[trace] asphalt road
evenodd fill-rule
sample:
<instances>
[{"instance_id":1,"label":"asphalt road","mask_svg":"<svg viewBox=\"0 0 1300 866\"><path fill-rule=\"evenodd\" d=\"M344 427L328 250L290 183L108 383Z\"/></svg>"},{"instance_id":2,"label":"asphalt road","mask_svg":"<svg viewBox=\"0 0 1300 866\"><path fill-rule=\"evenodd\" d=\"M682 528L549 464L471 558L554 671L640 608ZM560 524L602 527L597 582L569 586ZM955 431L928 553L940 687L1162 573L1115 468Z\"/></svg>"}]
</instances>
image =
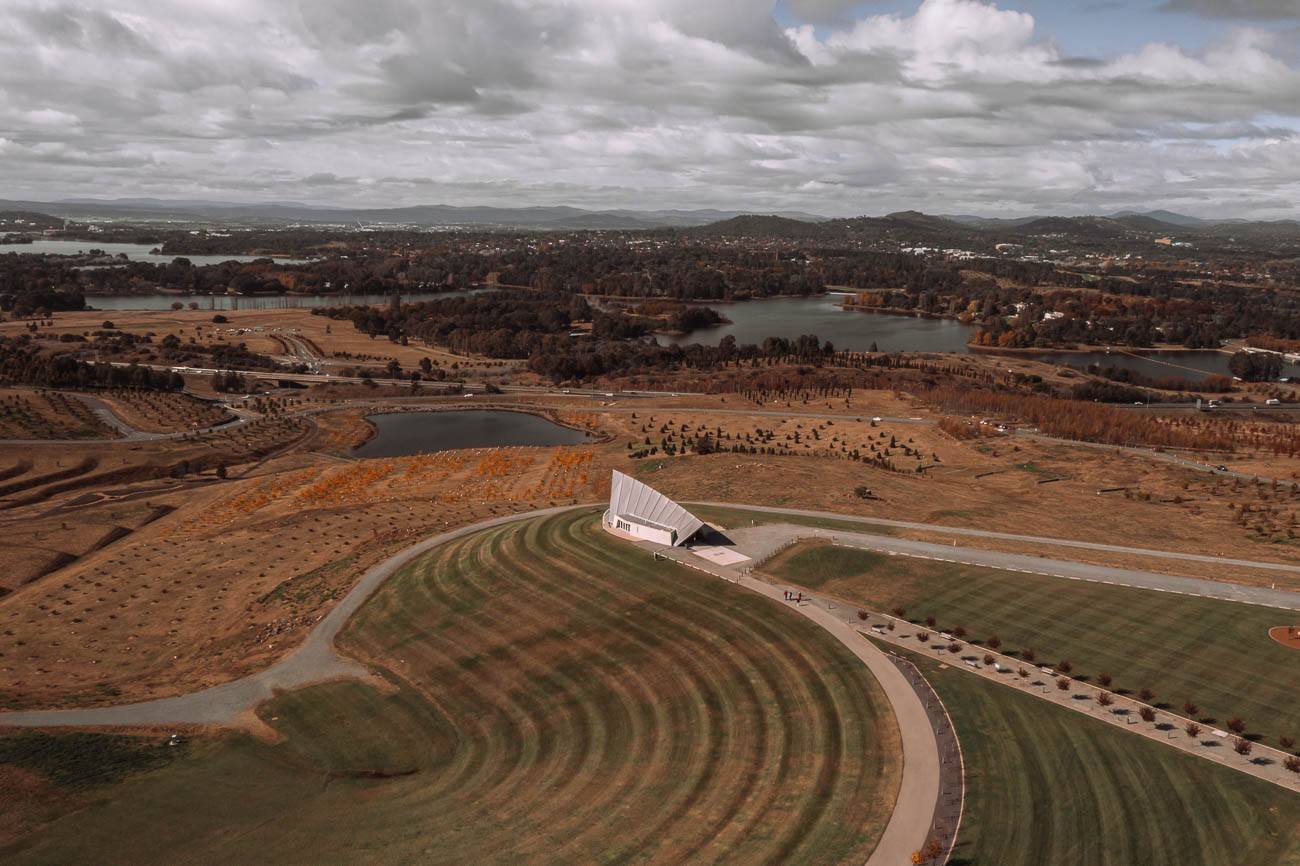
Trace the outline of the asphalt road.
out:
<instances>
[{"instance_id":1,"label":"asphalt road","mask_svg":"<svg viewBox=\"0 0 1300 866\"><path fill-rule=\"evenodd\" d=\"M666 552L667 558L736 584L779 603L813 621L841 643L870 670L890 703L900 734L903 762L899 791L891 817L866 866L891 866L908 863L913 852L922 848L927 841L940 792L939 748L925 705L908 680L880 649L862 637L854 621L845 617L845 611L833 612L835 604L815 603L810 596L806 602L796 603L784 597L785 587L754 578L731 567L716 564L691 555L680 547ZM638 542L648 552L658 549L658 544Z\"/></svg>"},{"instance_id":2,"label":"asphalt road","mask_svg":"<svg viewBox=\"0 0 1300 866\"><path fill-rule=\"evenodd\" d=\"M347 621L385 580L412 559L445 542L483 529L540 516L593 506L589 505L548 508L489 520L427 538L367 571L353 588L313 629L302 646L284 659L260 673L188 695L101 708L0 713L0 725L25 726L95 726L173 724L224 724L234 722L244 711L273 696L277 691L297 688L312 683L341 678L366 678L371 676L363 666L338 654L333 641Z\"/></svg>"},{"instance_id":3,"label":"asphalt road","mask_svg":"<svg viewBox=\"0 0 1300 866\"><path fill-rule=\"evenodd\" d=\"M1300 566L1146 548L1141 548L1045 537L1006 533L995 531L930 524L856 515L852 516L818 511L712 502L695 502L684 504L741 509L767 513L859 522L865 524L974 537L1026 542L1125 554L1133 554L1168 559L1257 568L1300 574ZM938 545L943 550L950 550L948 546ZM1225 585L1213 581L1214 586ZM1036 557L1028 558L1037 561Z\"/></svg>"},{"instance_id":4,"label":"asphalt road","mask_svg":"<svg viewBox=\"0 0 1300 866\"><path fill-rule=\"evenodd\" d=\"M820 530L817 534L841 545L899 555L1055 577L1129 587L1300 611L1300 593L1102 566L1024 555L953 546L837 530ZM810 527L777 524L742 529L735 533L741 550L772 552L798 539L813 535Z\"/></svg>"},{"instance_id":5,"label":"asphalt road","mask_svg":"<svg viewBox=\"0 0 1300 866\"><path fill-rule=\"evenodd\" d=\"M43 726L78 725L142 725L168 723L222 724L231 722L253 705L272 696L277 691L335 678L368 675L360 665L337 654L333 640L349 618L384 581L413 558L444 542L487 528L539 516L598 506L590 504L544 509L492 519L430 537L371 569L312 631L302 646L288 657L259 674L188 695L105 708L0 713L0 725ZM818 530L842 543L887 552L1069 578L1116 584L1300 611L1300 593L1237 585L1044 558L839 531ZM1178 560L1192 556L1173 553L919 524L867 520L876 523L986 537L1044 541L1104 551L1129 552ZM812 528L776 524L751 529L745 546L760 556L765 545L777 546L794 537L812 534ZM841 520L863 520L858 516L713 502L718 506ZM1262 564L1236 560L1249 566Z\"/></svg>"}]
</instances>

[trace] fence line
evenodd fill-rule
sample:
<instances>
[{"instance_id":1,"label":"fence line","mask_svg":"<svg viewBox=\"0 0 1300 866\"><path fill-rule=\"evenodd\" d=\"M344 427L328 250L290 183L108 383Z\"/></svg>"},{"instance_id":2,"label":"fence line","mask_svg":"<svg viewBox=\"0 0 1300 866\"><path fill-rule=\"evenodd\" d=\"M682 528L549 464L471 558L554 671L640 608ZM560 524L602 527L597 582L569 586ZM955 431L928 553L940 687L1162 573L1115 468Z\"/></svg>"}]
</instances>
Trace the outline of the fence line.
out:
<instances>
[{"instance_id":1,"label":"fence line","mask_svg":"<svg viewBox=\"0 0 1300 866\"><path fill-rule=\"evenodd\" d=\"M946 863L952 856L964 811L964 761L958 739L950 717L941 699L913 663L900 657L891 649L887 655L908 681L923 703L938 745L940 779L939 792L927 845L936 842L941 847L935 862Z\"/></svg>"}]
</instances>

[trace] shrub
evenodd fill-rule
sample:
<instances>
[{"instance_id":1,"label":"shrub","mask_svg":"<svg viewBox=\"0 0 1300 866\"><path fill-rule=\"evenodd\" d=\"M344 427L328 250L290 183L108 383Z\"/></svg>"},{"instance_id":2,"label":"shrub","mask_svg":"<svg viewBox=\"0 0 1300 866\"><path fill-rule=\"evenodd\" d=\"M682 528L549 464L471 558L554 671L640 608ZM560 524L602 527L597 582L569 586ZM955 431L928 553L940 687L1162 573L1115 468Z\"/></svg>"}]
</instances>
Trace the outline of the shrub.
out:
<instances>
[{"instance_id":1,"label":"shrub","mask_svg":"<svg viewBox=\"0 0 1300 866\"><path fill-rule=\"evenodd\" d=\"M1289 751L1294 746L1296 742L1295 738L1288 736L1280 736L1278 739L1280 747Z\"/></svg>"},{"instance_id":2,"label":"shrub","mask_svg":"<svg viewBox=\"0 0 1300 866\"><path fill-rule=\"evenodd\" d=\"M1062 691L1068 691L1072 681L1067 677L1060 677L1055 681L1058 689Z\"/></svg>"},{"instance_id":3,"label":"shrub","mask_svg":"<svg viewBox=\"0 0 1300 866\"><path fill-rule=\"evenodd\" d=\"M994 662L994 657L990 654L985 654L983 658L983 663L987 666L991 666Z\"/></svg>"},{"instance_id":4,"label":"shrub","mask_svg":"<svg viewBox=\"0 0 1300 866\"><path fill-rule=\"evenodd\" d=\"M936 627L936 619L932 616L927 616L924 621L926 625L933 629Z\"/></svg>"},{"instance_id":5,"label":"shrub","mask_svg":"<svg viewBox=\"0 0 1300 866\"><path fill-rule=\"evenodd\" d=\"M1112 676L1108 673L1104 673L1098 674L1098 683L1103 687L1109 687L1113 680Z\"/></svg>"},{"instance_id":6,"label":"shrub","mask_svg":"<svg viewBox=\"0 0 1300 866\"><path fill-rule=\"evenodd\" d=\"M1153 690L1144 686L1139 691L1138 695L1141 701L1149 704L1156 696Z\"/></svg>"},{"instance_id":7,"label":"shrub","mask_svg":"<svg viewBox=\"0 0 1300 866\"><path fill-rule=\"evenodd\" d=\"M906 614L906 608L899 606L897 606L892 608L893 615L899 618L905 618Z\"/></svg>"},{"instance_id":8,"label":"shrub","mask_svg":"<svg viewBox=\"0 0 1300 866\"><path fill-rule=\"evenodd\" d=\"M956 626L952 631L953 635L958 638L963 638L966 636L967 632L965 628L960 626Z\"/></svg>"},{"instance_id":9,"label":"shrub","mask_svg":"<svg viewBox=\"0 0 1300 866\"><path fill-rule=\"evenodd\" d=\"M866 621L869 616L868 612L864 610L857 611L857 616L860 621Z\"/></svg>"},{"instance_id":10,"label":"shrub","mask_svg":"<svg viewBox=\"0 0 1300 866\"><path fill-rule=\"evenodd\" d=\"M999 649L1002 644L1000 637L995 634L990 636L985 642L987 647L995 651Z\"/></svg>"},{"instance_id":11,"label":"shrub","mask_svg":"<svg viewBox=\"0 0 1300 866\"><path fill-rule=\"evenodd\" d=\"M924 642L928 640L930 636L928 632L922 630L917 633L916 637L918 641Z\"/></svg>"},{"instance_id":12,"label":"shrub","mask_svg":"<svg viewBox=\"0 0 1300 866\"><path fill-rule=\"evenodd\" d=\"M1099 706L1104 707L1109 707L1115 702L1111 694L1107 692L1101 691L1096 694L1095 699Z\"/></svg>"},{"instance_id":13,"label":"shrub","mask_svg":"<svg viewBox=\"0 0 1300 866\"><path fill-rule=\"evenodd\" d=\"M1146 722L1154 722L1156 717L1155 710L1148 706L1144 706L1139 709L1139 717Z\"/></svg>"},{"instance_id":14,"label":"shrub","mask_svg":"<svg viewBox=\"0 0 1300 866\"><path fill-rule=\"evenodd\" d=\"M1029 677L1029 673L1028 669L1022 666L1023 667L1019 667L1017 672L1018 676L1024 679Z\"/></svg>"},{"instance_id":15,"label":"shrub","mask_svg":"<svg viewBox=\"0 0 1300 866\"><path fill-rule=\"evenodd\" d=\"M1239 717L1231 717L1225 723L1226 728L1233 733L1239 735L1244 732L1246 726L1243 720Z\"/></svg>"},{"instance_id":16,"label":"shrub","mask_svg":"<svg viewBox=\"0 0 1300 866\"><path fill-rule=\"evenodd\" d=\"M1056 666L1059 671L1066 674L1070 673L1072 670L1072 665L1067 659L1063 659L1058 662Z\"/></svg>"},{"instance_id":17,"label":"shrub","mask_svg":"<svg viewBox=\"0 0 1300 866\"><path fill-rule=\"evenodd\" d=\"M1300 773L1300 757L1296 757L1292 756L1285 759L1283 763L1284 768L1291 772Z\"/></svg>"},{"instance_id":18,"label":"shrub","mask_svg":"<svg viewBox=\"0 0 1300 866\"><path fill-rule=\"evenodd\" d=\"M1189 700L1184 703L1182 707L1184 714L1188 716L1195 716L1199 711L1199 706L1195 703Z\"/></svg>"},{"instance_id":19,"label":"shrub","mask_svg":"<svg viewBox=\"0 0 1300 866\"><path fill-rule=\"evenodd\" d=\"M1194 722L1190 722L1185 725L1184 730L1188 737L1194 738L1200 735L1202 728Z\"/></svg>"},{"instance_id":20,"label":"shrub","mask_svg":"<svg viewBox=\"0 0 1300 866\"><path fill-rule=\"evenodd\" d=\"M950 643L947 648L949 652L954 654L958 653L962 648L962 644L955 641Z\"/></svg>"},{"instance_id":21,"label":"shrub","mask_svg":"<svg viewBox=\"0 0 1300 866\"><path fill-rule=\"evenodd\" d=\"M1240 737L1236 737L1234 741L1233 748L1236 753L1242 755L1248 755L1251 753L1253 745L1250 741Z\"/></svg>"},{"instance_id":22,"label":"shrub","mask_svg":"<svg viewBox=\"0 0 1300 866\"><path fill-rule=\"evenodd\" d=\"M176 751L152 744L142 738L111 734L89 733L48 734L36 731L27 731L12 737L0 738L0 762L13 764L40 774L57 786L81 789L117 782L129 775L165 764L175 757Z\"/></svg>"},{"instance_id":23,"label":"shrub","mask_svg":"<svg viewBox=\"0 0 1300 866\"><path fill-rule=\"evenodd\" d=\"M1026 661L1033 662L1036 656L1032 647L1025 647L1020 650L1020 654Z\"/></svg>"},{"instance_id":24,"label":"shrub","mask_svg":"<svg viewBox=\"0 0 1300 866\"><path fill-rule=\"evenodd\" d=\"M886 623L886 628L890 631L894 631L896 627L895 622L891 620Z\"/></svg>"}]
</instances>

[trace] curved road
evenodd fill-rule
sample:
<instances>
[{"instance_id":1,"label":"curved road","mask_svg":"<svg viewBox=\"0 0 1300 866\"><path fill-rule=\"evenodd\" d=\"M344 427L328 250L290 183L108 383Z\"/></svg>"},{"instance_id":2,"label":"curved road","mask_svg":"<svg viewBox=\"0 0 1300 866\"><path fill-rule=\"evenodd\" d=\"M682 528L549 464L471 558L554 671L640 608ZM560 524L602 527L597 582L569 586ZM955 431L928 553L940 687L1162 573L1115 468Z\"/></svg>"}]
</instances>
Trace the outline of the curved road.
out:
<instances>
[{"instance_id":1,"label":"curved road","mask_svg":"<svg viewBox=\"0 0 1300 866\"><path fill-rule=\"evenodd\" d=\"M0 713L0 726L132 726L156 724L228 724L277 692L331 679L370 677L366 668L339 655L333 643L340 629L385 580L417 556L458 537L503 524L592 507L588 504L550 508L492 519L432 536L370 569L336 607L312 630L305 643L288 657L258 674L188 695L103 708ZM925 844L939 793L939 749L924 706L911 684L877 647L865 640L853 626L818 605L798 605L796 610L831 634L870 669L889 700L899 728L903 757L903 770L895 808L878 844L866 866L892 866L903 863ZM741 574L709 572L779 602L778 587Z\"/></svg>"},{"instance_id":2,"label":"curved road","mask_svg":"<svg viewBox=\"0 0 1300 866\"><path fill-rule=\"evenodd\" d=\"M0 726L136 726L160 724L229 724L275 693L335 678L369 678L367 668L338 654L333 641L349 619L389 577L416 557L443 543L487 528L592 507L588 504L544 509L496 518L431 536L370 569L309 634L304 644L283 660L258 674L187 695L102 708L0 713ZM925 843L939 793L939 749L920 697L899 671L873 644L864 640L852 623L814 603L794 608L834 636L870 669L887 696L899 726L903 755L903 773L895 808L868 866L889 866L904 862ZM959 548L872 535L836 531L831 533L837 542L910 555L970 561L975 564L1091 579L1090 572L1124 579L1113 582L1169 591L1211 590L1212 597L1300 609L1300 594L1274 591L966 548ZM791 509L711 503L769 513L819 517L999 538L1068 544L1072 546L1183 559L1217 559L1192 555L988 532ZM811 528L779 524L734 530L755 558L809 532ZM777 601L780 588L730 568L687 563Z\"/></svg>"},{"instance_id":3,"label":"curved road","mask_svg":"<svg viewBox=\"0 0 1300 866\"><path fill-rule=\"evenodd\" d=\"M100 708L0 713L0 725L25 726L55 726L144 725L174 723L225 724L235 721L244 711L280 691L330 679L371 676L363 666L339 655L334 646L335 637L349 619L384 581L413 558L445 542L487 528L539 516L592 506L581 505L550 508L492 519L436 535L418 543L368 570L351 590L312 630L303 645L279 662L257 674L187 695Z\"/></svg>"},{"instance_id":4,"label":"curved road","mask_svg":"<svg viewBox=\"0 0 1300 866\"><path fill-rule=\"evenodd\" d=\"M310 633L304 644L289 656L258 674L188 695L101 708L0 713L0 725L35 726L84 725L145 725L159 723L229 724L250 707L282 690L333 678L368 675L362 666L337 654L334 639L350 617L385 580L413 558L445 542L487 528L534 517L593 507L593 504L549 508L491 519L430 537L370 569ZM1069 561L834 530L815 530L833 535L838 542L879 551L1052 576L1093 581L1300 611L1300 593L1085 564ZM1160 558L1214 562L1295 572L1300 569L1283 565L1057 539L822 512L729 503L699 503L768 513L804 516L972 536L1052 544L1110 552L1133 553ZM757 559L797 537L813 532L815 528L776 524L736 531Z\"/></svg>"}]
</instances>

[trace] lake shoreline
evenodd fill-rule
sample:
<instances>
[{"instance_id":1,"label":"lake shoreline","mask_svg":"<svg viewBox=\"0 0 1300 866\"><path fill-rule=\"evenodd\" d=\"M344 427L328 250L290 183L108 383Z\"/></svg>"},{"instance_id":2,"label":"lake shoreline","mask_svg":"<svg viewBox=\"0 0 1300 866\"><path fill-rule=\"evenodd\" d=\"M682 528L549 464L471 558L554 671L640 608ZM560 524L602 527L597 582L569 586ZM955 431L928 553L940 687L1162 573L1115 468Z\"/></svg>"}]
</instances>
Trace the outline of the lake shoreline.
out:
<instances>
[{"instance_id":1,"label":"lake shoreline","mask_svg":"<svg viewBox=\"0 0 1300 866\"><path fill-rule=\"evenodd\" d=\"M609 441L613 436L599 434L579 427L562 418L558 410L547 407L531 407L525 405L484 403L475 405L453 405L385 408L363 416L363 420L374 432L365 441L348 450L348 457L355 459L379 459L445 451L464 450L470 448L543 448L582 444L599 444ZM470 413L481 415L515 415L536 418L562 430L580 434L583 438L572 441L545 443L491 443L477 442L457 443L450 446L422 449L406 454L383 454L363 455L356 453L368 445L377 444L384 433L384 422L378 419L389 417L408 417L412 415L461 415ZM524 431L524 435L538 435L548 431L534 430ZM390 438L400 438L402 431L389 431ZM493 418L492 421L508 421L511 419Z\"/></svg>"},{"instance_id":2,"label":"lake shoreline","mask_svg":"<svg viewBox=\"0 0 1300 866\"><path fill-rule=\"evenodd\" d=\"M979 354L1005 355L1009 357L1050 354L1094 354L1101 353L1132 356L1137 355L1168 353L1172 354L1183 353L1216 352L1232 356L1233 351L1223 348L1199 348L1195 349L1173 346L1164 346L1145 348L1082 344L1074 347L1009 347L983 346L968 342L967 346L970 353Z\"/></svg>"}]
</instances>

